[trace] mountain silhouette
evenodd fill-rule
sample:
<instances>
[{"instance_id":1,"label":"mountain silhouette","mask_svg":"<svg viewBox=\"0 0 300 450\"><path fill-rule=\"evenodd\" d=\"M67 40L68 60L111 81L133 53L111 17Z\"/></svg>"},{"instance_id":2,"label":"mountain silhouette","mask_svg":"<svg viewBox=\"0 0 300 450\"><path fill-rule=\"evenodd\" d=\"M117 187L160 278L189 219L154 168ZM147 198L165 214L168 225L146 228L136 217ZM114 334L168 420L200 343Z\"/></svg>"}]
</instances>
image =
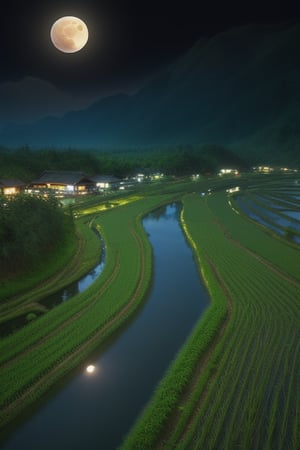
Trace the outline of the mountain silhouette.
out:
<instances>
[{"instance_id":1,"label":"mountain silhouette","mask_svg":"<svg viewBox=\"0 0 300 450\"><path fill-rule=\"evenodd\" d=\"M120 94L102 99L83 110L70 112L61 117L49 117L30 124L7 124L0 133L0 144L10 146L29 145L103 149L156 146L219 144L230 146L238 153L249 152L270 155L286 153L290 155L296 154L300 141L300 54L300 24L284 24L280 25L252 25L235 28L210 38L201 39L182 57L156 75L135 95Z\"/></svg>"}]
</instances>

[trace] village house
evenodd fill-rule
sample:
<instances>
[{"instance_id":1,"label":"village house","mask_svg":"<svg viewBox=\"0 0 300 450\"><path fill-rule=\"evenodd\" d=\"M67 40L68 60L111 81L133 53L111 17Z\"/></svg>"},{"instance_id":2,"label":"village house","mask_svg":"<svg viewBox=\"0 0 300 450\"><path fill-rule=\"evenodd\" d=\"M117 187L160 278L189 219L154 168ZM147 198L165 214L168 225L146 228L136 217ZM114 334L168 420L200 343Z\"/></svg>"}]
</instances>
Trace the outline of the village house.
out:
<instances>
[{"instance_id":1,"label":"village house","mask_svg":"<svg viewBox=\"0 0 300 450\"><path fill-rule=\"evenodd\" d=\"M16 179L2 179L1 177L0 182L0 194L5 195L13 195L18 194L24 191L26 185L23 181Z\"/></svg>"},{"instance_id":2,"label":"village house","mask_svg":"<svg viewBox=\"0 0 300 450\"><path fill-rule=\"evenodd\" d=\"M116 177L109 175L98 175L91 177L91 178L96 185L97 189L101 191L106 190L114 190L119 188L120 186L120 179Z\"/></svg>"},{"instance_id":3,"label":"village house","mask_svg":"<svg viewBox=\"0 0 300 450\"><path fill-rule=\"evenodd\" d=\"M57 195L71 195L84 194L95 191L95 184L93 180L82 172L76 171L56 171L47 171L43 172L41 176L37 179L31 182L28 187L27 192L53 192Z\"/></svg>"},{"instance_id":4,"label":"village house","mask_svg":"<svg viewBox=\"0 0 300 450\"><path fill-rule=\"evenodd\" d=\"M239 175L239 171L237 169L231 168L224 168L220 170L218 174L220 176L230 176L235 175L235 176Z\"/></svg>"}]
</instances>

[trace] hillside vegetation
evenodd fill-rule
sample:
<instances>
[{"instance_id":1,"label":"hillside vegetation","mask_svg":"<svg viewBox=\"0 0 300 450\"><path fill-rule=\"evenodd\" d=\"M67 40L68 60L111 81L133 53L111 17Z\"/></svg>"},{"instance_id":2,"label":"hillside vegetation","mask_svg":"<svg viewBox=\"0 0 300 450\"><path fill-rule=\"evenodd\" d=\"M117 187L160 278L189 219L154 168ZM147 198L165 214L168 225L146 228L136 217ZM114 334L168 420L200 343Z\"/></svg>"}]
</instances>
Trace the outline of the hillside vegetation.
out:
<instances>
[{"instance_id":1,"label":"hillside vegetation","mask_svg":"<svg viewBox=\"0 0 300 450\"><path fill-rule=\"evenodd\" d=\"M0 134L0 144L12 147L27 144L35 146L50 146L84 148L113 148L124 149L131 147L137 149L162 146L215 144L234 147L240 156L250 153L259 162L272 161L283 162L287 157L299 163L300 123L300 90L299 86L300 68L299 46L300 42L300 25L294 23L277 25L250 25L231 29L197 43L184 55L172 64L159 72L134 95L119 94L101 100L82 111L70 112L61 118L48 117L30 124L6 124Z\"/></svg>"},{"instance_id":2,"label":"hillside vegetation","mask_svg":"<svg viewBox=\"0 0 300 450\"><path fill-rule=\"evenodd\" d=\"M28 147L11 150L0 147L0 178L20 179L29 182L37 178L46 170L72 170L84 172L89 175L112 175L122 178L142 173L146 174L160 172L166 175L174 175L179 176L198 173L202 174L215 173L223 166L232 167L242 170L247 170L250 166L251 158L242 158L229 148L220 145L210 146L206 145L198 147L188 146L178 146L174 148L161 150L154 148L150 150L138 153L129 149L122 152L89 151L69 149L32 149Z\"/></svg>"}]
</instances>

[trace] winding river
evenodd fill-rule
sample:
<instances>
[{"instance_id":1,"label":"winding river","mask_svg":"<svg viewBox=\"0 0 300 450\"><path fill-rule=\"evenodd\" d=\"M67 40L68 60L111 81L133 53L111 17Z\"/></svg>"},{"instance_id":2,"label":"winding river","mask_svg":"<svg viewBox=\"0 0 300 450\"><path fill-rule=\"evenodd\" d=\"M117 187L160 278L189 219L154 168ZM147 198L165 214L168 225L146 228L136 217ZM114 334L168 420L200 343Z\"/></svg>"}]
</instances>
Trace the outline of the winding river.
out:
<instances>
[{"instance_id":1,"label":"winding river","mask_svg":"<svg viewBox=\"0 0 300 450\"><path fill-rule=\"evenodd\" d=\"M154 389L210 301L199 277L192 251L185 239L179 220L180 205L172 204L150 214L142 222L153 248L154 264L153 282L144 307L137 316L119 337L115 339L105 351L86 362L61 389L53 392L47 401L12 433L1 448L5 450L20 450L26 448L33 450L84 450L109 450L118 448L139 414L151 396ZM90 364L94 370L89 373L85 368Z\"/></svg>"}]
</instances>

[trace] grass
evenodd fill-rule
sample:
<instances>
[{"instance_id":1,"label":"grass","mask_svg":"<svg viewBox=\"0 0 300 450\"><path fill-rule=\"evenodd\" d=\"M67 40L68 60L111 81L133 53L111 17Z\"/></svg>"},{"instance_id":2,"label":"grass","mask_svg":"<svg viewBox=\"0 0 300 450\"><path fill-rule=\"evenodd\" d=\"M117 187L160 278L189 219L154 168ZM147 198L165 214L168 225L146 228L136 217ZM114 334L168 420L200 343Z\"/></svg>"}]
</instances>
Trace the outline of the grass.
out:
<instances>
[{"instance_id":1,"label":"grass","mask_svg":"<svg viewBox=\"0 0 300 450\"><path fill-rule=\"evenodd\" d=\"M45 312L46 308L39 304L39 300L53 293L86 274L96 263L99 258L100 252L100 244L98 239L92 229L92 221L82 220L76 221L77 246L74 237L76 236L70 236L66 244L60 247L58 252L55 253L48 262L42 264L39 271L35 270L31 276L27 274L22 277L12 280L2 292L0 308L0 324L19 316L33 312Z\"/></svg>"},{"instance_id":2,"label":"grass","mask_svg":"<svg viewBox=\"0 0 300 450\"><path fill-rule=\"evenodd\" d=\"M258 227L235 214L229 206L223 193L210 198L207 205L214 219L208 232L201 231L205 237L200 243L209 251L231 293L233 301L233 311L226 333L221 343L222 349L215 377L199 413L195 415L193 426L186 439L182 439L182 448L222 448L227 449L239 446L244 449L263 448L294 449L292 436L297 433L297 425L293 412L297 407L297 394L292 399L289 393L297 393L297 384L294 378L299 372L299 316L300 258L299 251L286 245L282 240L272 238ZM281 414L285 414L285 425L281 419Z\"/></svg>"}]
</instances>

